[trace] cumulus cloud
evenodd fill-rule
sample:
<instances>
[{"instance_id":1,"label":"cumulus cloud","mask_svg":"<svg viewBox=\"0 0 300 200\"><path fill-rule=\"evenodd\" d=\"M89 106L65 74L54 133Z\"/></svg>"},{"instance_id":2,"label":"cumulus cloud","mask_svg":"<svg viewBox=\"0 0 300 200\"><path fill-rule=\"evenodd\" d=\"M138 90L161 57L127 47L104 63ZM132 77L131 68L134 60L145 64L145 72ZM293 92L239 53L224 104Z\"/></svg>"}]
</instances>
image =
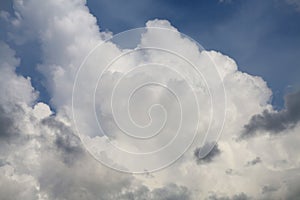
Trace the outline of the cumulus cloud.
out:
<instances>
[{"instance_id":1,"label":"cumulus cloud","mask_svg":"<svg viewBox=\"0 0 300 200\"><path fill-rule=\"evenodd\" d=\"M300 120L300 91L297 92L289 94L285 97L285 109L284 109L280 111L273 111L265 110L260 114L254 115L251 119L249 123L244 126L245 129L242 135L242 137L247 137L255 135L258 132L269 132L272 134L277 134L284 131L284 130L294 128L296 125Z\"/></svg>"},{"instance_id":2,"label":"cumulus cloud","mask_svg":"<svg viewBox=\"0 0 300 200\"><path fill-rule=\"evenodd\" d=\"M120 199L132 199L130 193L134 194L134 198L138 199L141 189L145 190L147 199L166 199L170 198L189 199L189 193L187 188L175 184L153 189L148 188L135 181L131 175L118 173L102 166L91 157L82 147L78 138L74 133L73 128L67 123L67 119L52 114L49 106L43 103L34 103L36 95L30 83L25 81L32 94L30 101L26 102L26 98L23 100L15 97L13 92L11 97L4 89L0 91L7 99L0 104L11 112L1 112L1 131L0 150L0 186L0 199L23 199L27 200L40 199L56 199L60 200L67 199L84 199L88 200L101 199L105 200ZM12 84L21 84L25 79L13 73L7 74L12 76L7 78L6 87ZM7 64L9 60L14 60L14 54L10 55L0 60L6 63L5 67L10 68L12 73L16 66ZM4 44L4 51L13 52L8 46ZM16 133L14 137L9 135ZM165 196L161 197L162 192Z\"/></svg>"},{"instance_id":3,"label":"cumulus cloud","mask_svg":"<svg viewBox=\"0 0 300 200\"><path fill-rule=\"evenodd\" d=\"M235 138L240 136L244 124L254 115L267 109L268 117L261 115L260 119L275 122L277 118L283 119L282 126L293 126L293 130L284 128L280 131L296 132L300 130L296 123L297 113L297 95L287 97L285 111L273 112L269 103L271 92L266 83L260 78L240 72L234 60L218 52L212 51L200 51L194 42L182 37L176 29L167 20L153 20L146 23L146 27L156 27L172 29L173 34L161 35L154 31L147 32L141 37L140 46L146 46L154 42L161 47L168 48L185 56L201 66L203 70L211 70L213 66L208 60L212 58L226 89L227 101L226 107L227 115L222 135L217 145L213 145L218 132L212 128L213 136L208 136L208 143L199 149L199 140L173 165L150 176L135 175L119 173L100 164L84 149L72 120L71 108L73 84L77 70L87 53L99 42L110 36L110 33L104 32L97 26L96 19L92 16L82 0L68 1L54 0L43 2L36 0L21 1L14 1L15 15L9 16L5 14L7 21L11 23L10 36L16 44L20 44L29 40L35 40L40 44L42 57L38 67L44 75L51 98L51 103L57 112L52 112L48 105L37 101L38 92L33 89L29 78L17 75L15 71L20 62L15 56L14 51L2 42L0 46L0 70L2 75L0 82L0 103L1 107L0 122L1 137L0 144L0 199L27 199L86 199L154 199L243 199L269 197L266 192L262 193L264 186L266 191L271 189L270 183L276 183L277 191L269 192L270 197L284 199L297 195L299 167L300 160L298 154L300 138L296 133L290 137L276 138L271 141L265 137L236 142ZM103 75L104 86L99 89L99 116L105 124L104 128L112 137L126 147L141 150L158 146L174 134L174 127L178 126L176 104L169 100L171 96L154 87L146 91L150 94L142 93L137 98L131 109L133 118L142 124L149 121L146 108L154 102L158 102L165 106L170 113L165 136L151 145L131 143L120 133L109 110L110 106L108 97L114 83L134 64L142 63L146 60L154 62L164 62L183 72L181 74L191 77L190 81L199 94L202 103L200 133L205 133L205 129L208 125L209 102L204 99L205 93L202 82L195 77L182 61L173 63L173 58L161 52L150 51L122 59L120 63ZM81 95L78 101L81 126L79 128L90 135L91 142L103 141L103 134L97 134L95 123L92 119L88 92L93 91L92 85L96 82L102 65L126 50L111 42L103 46L98 56L93 57L88 64L89 68L81 74L82 84L79 91ZM138 73L124 79L119 89L124 94L137 83L151 80L155 76L177 91L188 113L193 113L195 108L191 103L190 93L182 79L167 71L154 70L149 73ZM180 145L192 136L191 124L195 123L193 115L186 115L183 134L171 150L160 156L157 162L164 161L178 151ZM124 157L112 154L111 158L118 159L126 166L148 166L147 162L131 163ZM211 73L207 73L207 78L215 92L216 97L221 97L220 86L212 81ZM161 110L153 110L153 120L161 118ZM213 125L221 124L223 116L217 115ZM260 131L268 131L263 124ZM257 166L253 167L245 167L245 163ZM218 104L221 108L224 102L219 100ZM125 105L120 97L119 105ZM119 115L122 121L127 115ZM259 124L258 120L253 120L253 124ZM95 145L98 150L104 147ZM204 155L200 152L210 152ZM201 164L195 162L195 157ZM117 66L124 66L120 70Z\"/></svg>"},{"instance_id":4,"label":"cumulus cloud","mask_svg":"<svg viewBox=\"0 0 300 200\"><path fill-rule=\"evenodd\" d=\"M1 41L0 42L0 69L1 74L6 74L1 77L0 88L1 94L0 99L1 105L6 105L4 109L9 109L9 106L13 106L11 105L14 104L9 102L23 103L23 102L31 106L35 100L37 96L37 91L36 93L31 85L29 77L25 78L21 76L18 76L15 72L17 66L19 65L20 61L19 59L15 57L15 53L8 45Z\"/></svg>"}]
</instances>

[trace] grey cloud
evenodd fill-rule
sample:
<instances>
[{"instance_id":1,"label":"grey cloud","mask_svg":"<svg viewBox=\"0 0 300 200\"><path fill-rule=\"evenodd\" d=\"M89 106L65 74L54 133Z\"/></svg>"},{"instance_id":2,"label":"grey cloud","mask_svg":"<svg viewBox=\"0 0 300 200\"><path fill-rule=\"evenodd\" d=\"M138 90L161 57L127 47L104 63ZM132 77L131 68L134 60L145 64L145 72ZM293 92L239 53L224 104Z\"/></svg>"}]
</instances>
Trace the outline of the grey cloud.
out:
<instances>
[{"instance_id":1,"label":"grey cloud","mask_svg":"<svg viewBox=\"0 0 300 200\"><path fill-rule=\"evenodd\" d=\"M299 191L300 185L300 168L296 168L289 171L285 174L284 181L283 180L284 185L283 188L285 188L286 192L284 199L293 200L299 200L300 194L300 189Z\"/></svg>"},{"instance_id":2,"label":"grey cloud","mask_svg":"<svg viewBox=\"0 0 300 200\"><path fill-rule=\"evenodd\" d=\"M0 167L4 166L9 164L9 162L5 161L7 160L1 159L0 160Z\"/></svg>"},{"instance_id":3,"label":"grey cloud","mask_svg":"<svg viewBox=\"0 0 300 200\"><path fill-rule=\"evenodd\" d=\"M0 137L1 139L6 138L11 136L11 130L14 125L14 123L13 119L9 116L8 115L0 105Z\"/></svg>"},{"instance_id":4,"label":"grey cloud","mask_svg":"<svg viewBox=\"0 0 300 200\"><path fill-rule=\"evenodd\" d=\"M54 143L57 148L57 149L61 151L65 162L69 163L73 161L73 159L76 159L78 155L82 154L84 150L83 149L81 145L81 141L80 141L79 137L74 134L72 129L68 126L62 122L58 120L53 116L51 116L44 119L43 119L41 123L49 128L55 133L56 137Z\"/></svg>"},{"instance_id":5,"label":"grey cloud","mask_svg":"<svg viewBox=\"0 0 300 200\"><path fill-rule=\"evenodd\" d=\"M155 200L186 200L190 199L190 194L187 188L182 186L178 186L175 184L170 184L163 188L154 189L152 192L152 199Z\"/></svg>"},{"instance_id":6,"label":"grey cloud","mask_svg":"<svg viewBox=\"0 0 300 200\"><path fill-rule=\"evenodd\" d=\"M230 197L228 196L218 196L217 194L213 194L208 197L207 200L248 200L253 199L244 193L238 193L240 194L236 194Z\"/></svg>"},{"instance_id":7,"label":"grey cloud","mask_svg":"<svg viewBox=\"0 0 300 200\"><path fill-rule=\"evenodd\" d=\"M280 133L281 132L287 129L294 128L296 124L300 121L300 91L297 92L289 94L285 97L285 109L282 110L277 112L271 112L267 110L264 110L262 114L254 115L251 119L249 123L244 126L244 130L241 136L241 138L246 138L255 135L259 131L268 131L274 134Z\"/></svg>"},{"instance_id":8,"label":"grey cloud","mask_svg":"<svg viewBox=\"0 0 300 200\"><path fill-rule=\"evenodd\" d=\"M229 168L231 169L228 169L224 172L228 175L232 175L233 173L233 169Z\"/></svg>"},{"instance_id":9,"label":"grey cloud","mask_svg":"<svg viewBox=\"0 0 300 200\"><path fill-rule=\"evenodd\" d=\"M63 150L68 153L72 153L80 151L81 149L80 139L73 133L73 130L62 122L55 119L55 117L48 117L42 120L42 124L47 126L51 128L56 134L57 137L55 143L57 147Z\"/></svg>"},{"instance_id":10,"label":"grey cloud","mask_svg":"<svg viewBox=\"0 0 300 200\"><path fill-rule=\"evenodd\" d=\"M256 157L256 158L252 160L247 162L246 165L247 166L253 166L262 162L261 158L260 157Z\"/></svg>"},{"instance_id":11,"label":"grey cloud","mask_svg":"<svg viewBox=\"0 0 300 200\"><path fill-rule=\"evenodd\" d=\"M16 130L16 127L24 122L21 115L30 115L30 113L20 112L16 109L0 118L1 129L7 134L18 133L17 137L11 137L8 145L0 145L0 199L14 200L16 199L33 200L37 200L39 195L46 195L49 199L64 200L68 199L77 200L112 200L115 194L120 194L125 190L133 185L132 176L118 173L104 167L93 159L86 153L82 149L78 139L74 134L71 128L54 116L45 118L44 120L39 121L33 117L29 123L37 125L35 131L43 131L40 137L31 137L24 139L26 134L22 128ZM32 139L38 140L40 144L40 148L36 148L31 145ZM13 159L9 161L8 158L14 158L17 152L22 159ZM13 177L6 172L7 168L13 170ZM22 150L30 148L29 153ZM37 160L33 159L34 155L38 155ZM10 119L11 123L7 123L6 118ZM5 141L1 137L0 142ZM40 187L38 191L36 184Z\"/></svg>"},{"instance_id":12,"label":"grey cloud","mask_svg":"<svg viewBox=\"0 0 300 200\"><path fill-rule=\"evenodd\" d=\"M130 200L148 200L149 198L149 194L150 190L145 186L142 186L138 188L137 189L132 191L128 191L124 194L120 194L116 197L115 198L115 199Z\"/></svg>"},{"instance_id":13,"label":"grey cloud","mask_svg":"<svg viewBox=\"0 0 300 200\"><path fill-rule=\"evenodd\" d=\"M274 186L266 185L262 188L262 194L265 194L274 192L278 191L279 188Z\"/></svg>"},{"instance_id":14,"label":"grey cloud","mask_svg":"<svg viewBox=\"0 0 300 200\"><path fill-rule=\"evenodd\" d=\"M79 159L70 166L68 166L55 157L51 157L51 152L48 156L42 159L41 175L39 178L39 183L42 191L49 196L49 199L66 200L64 199L81 200L96 200L94 199L103 200L190 200L190 191L185 187L172 184L151 190L147 187L143 185L139 185L134 184L134 178L130 175L116 172L102 166L89 156L85 156Z\"/></svg>"},{"instance_id":15,"label":"grey cloud","mask_svg":"<svg viewBox=\"0 0 300 200\"><path fill-rule=\"evenodd\" d=\"M207 148L211 148L212 143L207 143L202 147L196 148L194 152L194 155L198 164L208 163L212 162L214 158L218 156L221 152L219 148L218 149L218 144L215 144L211 150L206 156L201 155L202 150L205 153Z\"/></svg>"},{"instance_id":16,"label":"grey cloud","mask_svg":"<svg viewBox=\"0 0 300 200\"><path fill-rule=\"evenodd\" d=\"M38 199L36 195L36 190L38 189L29 187L28 184L21 183L15 180L9 178L1 174L0 175L0 199L11 200L15 200L19 199L26 200L33 200Z\"/></svg>"},{"instance_id":17,"label":"grey cloud","mask_svg":"<svg viewBox=\"0 0 300 200\"><path fill-rule=\"evenodd\" d=\"M156 188L152 190L148 190L150 189L145 186L142 186L137 189L133 191L130 191L116 198L116 199L129 200L190 200L191 198L191 194L188 188L174 184L169 184L161 188Z\"/></svg>"},{"instance_id":18,"label":"grey cloud","mask_svg":"<svg viewBox=\"0 0 300 200\"><path fill-rule=\"evenodd\" d=\"M240 176L241 174L237 171L233 169L230 168L226 170L225 173L226 174L232 176Z\"/></svg>"},{"instance_id":19,"label":"grey cloud","mask_svg":"<svg viewBox=\"0 0 300 200\"><path fill-rule=\"evenodd\" d=\"M22 107L17 104L14 104L16 105L12 105L9 109L4 108L6 107L2 105L0 105L0 139L3 140L9 140L16 136L18 136L20 131L17 125L17 123L20 119L24 113L24 111Z\"/></svg>"},{"instance_id":20,"label":"grey cloud","mask_svg":"<svg viewBox=\"0 0 300 200\"><path fill-rule=\"evenodd\" d=\"M151 190L147 187L143 185L135 185L131 175L119 173L109 169L103 166L86 153L82 148L79 138L74 134L72 129L64 123L60 121L53 116L42 119L41 124L47 126L56 136L52 145L61 152L62 160L61 160L54 151L49 150L43 151L44 156L41 161L41 170L39 179L39 183L42 191L46 193L51 199L64 200L62 199L85 200L92 200L96 199L103 200L174 200L190 200L190 191L185 187L172 184Z\"/></svg>"}]
</instances>

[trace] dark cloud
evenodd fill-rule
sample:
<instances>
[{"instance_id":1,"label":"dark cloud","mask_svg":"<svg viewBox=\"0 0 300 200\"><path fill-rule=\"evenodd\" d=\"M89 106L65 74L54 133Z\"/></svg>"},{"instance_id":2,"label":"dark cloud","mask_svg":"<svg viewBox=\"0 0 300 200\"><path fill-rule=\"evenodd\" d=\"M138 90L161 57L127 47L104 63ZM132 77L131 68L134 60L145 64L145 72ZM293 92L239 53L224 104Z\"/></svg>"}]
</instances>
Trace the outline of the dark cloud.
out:
<instances>
[{"instance_id":1,"label":"dark cloud","mask_svg":"<svg viewBox=\"0 0 300 200\"><path fill-rule=\"evenodd\" d=\"M277 112L271 112L267 110L264 110L262 114L254 115L251 119L249 123L244 126L244 130L241 137L246 138L254 135L259 131L268 131L274 134L280 133L281 132L287 129L293 128L300 120L300 91L297 91L299 92L288 94L285 98L285 109L282 110Z\"/></svg>"},{"instance_id":2,"label":"dark cloud","mask_svg":"<svg viewBox=\"0 0 300 200\"><path fill-rule=\"evenodd\" d=\"M202 147L196 148L194 152L194 155L198 164L209 163L213 161L213 159L221 153L220 149L218 148L218 144L211 143L207 143ZM211 149L208 154L204 155L203 156L203 152L207 152L207 149ZM212 146L213 144L213 148Z\"/></svg>"},{"instance_id":3,"label":"dark cloud","mask_svg":"<svg viewBox=\"0 0 300 200\"><path fill-rule=\"evenodd\" d=\"M152 192L151 196L153 200L186 200L190 199L190 195L189 191L186 187L182 186L178 186L175 184L170 184L162 188L154 189Z\"/></svg>"},{"instance_id":4,"label":"dark cloud","mask_svg":"<svg viewBox=\"0 0 300 200\"><path fill-rule=\"evenodd\" d=\"M122 200L190 200L191 198L191 194L188 188L174 184L170 184L160 188L156 188L152 190L148 190L150 189L145 186L142 186L135 190L126 192L125 194L121 194L121 195L115 198L115 199Z\"/></svg>"},{"instance_id":5,"label":"dark cloud","mask_svg":"<svg viewBox=\"0 0 300 200\"><path fill-rule=\"evenodd\" d=\"M291 170L287 173L286 174L283 182L284 184L283 188L286 190L286 194L284 197L284 199L291 200L299 200L300 194L300 168L296 168L296 169Z\"/></svg>"},{"instance_id":6,"label":"dark cloud","mask_svg":"<svg viewBox=\"0 0 300 200\"><path fill-rule=\"evenodd\" d=\"M1 139L6 138L11 136L11 131L10 131L14 125L14 122L12 118L7 115L7 114L1 106L0 107L0 137Z\"/></svg>"},{"instance_id":7,"label":"dark cloud","mask_svg":"<svg viewBox=\"0 0 300 200\"><path fill-rule=\"evenodd\" d=\"M191 199L188 188L174 184L167 185L160 188L150 189L148 187L135 183L131 175L119 173L104 167L83 150L80 140L69 126L55 116L48 117L40 121L33 116L30 122L35 125L37 131L45 131L38 135L23 140L25 136L25 130L18 126L24 119L23 115L29 114L17 106L9 111L1 106L0 123L2 132L0 140L4 142L4 138L10 138L12 134L18 137L12 137L10 142L12 145L0 146L0 168L8 166L13 169L15 174L22 174L22 177L31 178L23 185L24 180L15 180L8 177L0 171L0 199L5 199L9 200L18 199L22 199L26 200L37 199L37 194L45 195L50 199L64 200L68 199L77 200L95 200L93 199L105 200L187 200ZM38 140L42 146L37 150L40 156L37 160L38 164L34 171L28 171L26 164L29 155L25 152L21 155L24 160L14 160L10 163L7 159L8 155L12 156L15 152L22 153L22 147L37 149L29 145L31 139ZM39 186L39 190L36 189L35 180ZM35 166L35 160L31 160L31 164ZM21 142L18 141L21 137Z\"/></svg>"},{"instance_id":8,"label":"dark cloud","mask_svg":"<svg viewBox=\"0 0 300 200\"><path fill-rule=\"evenodd\" d=\"M279 188L274 186L266 185L262 188L262 194L265 194L274 192L278 191Z\"/></svg>"},{"instance_id":9,"label":"dark cloud","mask_svg":"<svg viewBox=\"0 0 300 200\"><path fill-rule=\"evenodd\" d=\"M18 128L17 123L19 119L24 113L24 112L21 106L17 105L12 106L10 109L6 109L5 107L0 105L0 139L3 140L8 140L15 136L19 135L20 130Z\"/></svg>"},{"instance_id":10,"label":"dark cloud","mask_svg":"<svg viewBox=\"0 0 300 200\"><path fill-rule=\"evenodd\" d=\"M53 116L51 116L44 119L43 119L41 123L49 128L55 133L56 137L54 143L58 150L62 151L62 156L64 157L64 161L68 163L73 161L72 160L74 159L84 151L81 145L81 141L80 141L79 137L74 134L72 129L68 126L62 122L58 120Z\"/></svg>"},{"instance_id":11,"label":"dark cloud","mask_svg":"<svg viewBox=\"0 0 300 200\"><path fill-rule=\"evenodd\" d=\"M9 162L5 161L7 160L1 159L0 160L0 167L4 166L9 164Z\"/></svg>"},{"instance_id":12,"label":"dark cloud","mask_svg":"<svg viewBox=\"0 0 300 200\"><path fill-rule=\"evenodd\" d=\"M208 197L207 199L210 200L248 200L253 199L244 193L239 193L241 194L236 194L230 197L228 196L218 196L217 194L213 194Z\"/></svg>"},{"instance_id":13,"label":"dark cloud","mask_svg":"<svg viewBox=\"0 0 300 200\"><path fill-rule=\"evenodd\" d=\"M252 160L247 162L246 165L247 166L253 166L262 162L261 158L260 157L256 157L256 158Z\"/></svg>"}]
</instances>

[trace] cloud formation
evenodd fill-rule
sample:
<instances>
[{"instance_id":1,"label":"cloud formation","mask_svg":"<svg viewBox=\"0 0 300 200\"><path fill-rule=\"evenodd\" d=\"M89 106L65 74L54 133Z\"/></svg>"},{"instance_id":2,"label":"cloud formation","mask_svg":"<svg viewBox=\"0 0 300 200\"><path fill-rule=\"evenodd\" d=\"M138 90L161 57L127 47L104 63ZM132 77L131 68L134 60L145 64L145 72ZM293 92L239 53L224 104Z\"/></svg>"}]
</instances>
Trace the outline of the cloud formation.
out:
<instances>
[{"instance_id":1,"label":"cloud formation","mask_svg":"<svg viewBox=\"0 0 300 200\"><path fill-rule=\"evenodd\" d=\"M245 129L242 135L242 137L248 137L256 134L260 131L264 132L266 131L271 133L272 134L277 134L285 130L290 129L295 127L296 125L300 120L300 91L297 92L289 94L285 97L285 109L284 109L280 111L273 111L265 110L260 114L255 115L251 118L249 123L244 126Z\"/></svg>"},{"instance_id":2,"label":"cloud formation","mask_svg":"<svg viewBox=\"0 0 300 200\"><path fill-rule=\"evenodd\" d=\"M27 200L40 199L56 199L60 200L67 199L89 200L100 199L106 200L119 199L142 199L143 195L147 199L189 199L189 192L187 188L173 184L167 185L161 188L157 187L152 189L135 182L131 175L118 173L100 165L83 149L78 137L74 134L73 129L64 121L67 120L57 116L53 116L49 106L43 103L36 103L32 108L29 103L34 102L36 97L33 90L29 90L33 94L32 99L26 103L18 98L14 99L14 93L7 93L6 90L1 90L2 96L5 95L10 101L1 102L1 106L11 112L1 112L1 138L0 142L1 146L0 179L0 199L23 199ZM11 74L7 79L18 85L24 81L23 77L19 77L15 74ZM0 60L6 64L1 66L9 68L13 70L15 66L8 64L8 60L13 60L14 53ZM1 44L2 51L14 52L7 45ZM29 84L28 87L31 88L30 82L24 82ZM7 88L11 82L7 81ZM14 137L10 135L15 133Z\"/></svg>"},{"instance_id":3,"label":"cloud formation","mask_svg":"<svg viewBox=\"0 0 300 200\"><path fill-rule=\"evenodd\" d=\"M199 147L197 143L185 153L183 157L171 166L148 176L119 173L100 164L84 148L77 135L76 129L72 121L71 108L72 87L77 69L84 57L94 45L108 37L110 33L102 31L96 24L96 19L90 14L85 1L78 0L72 1L50 0L46 2L36 0L14 2L15 14L7 18L11 25L11 38L18 45L30 40L35 40L41 45L42 57L38 67L45 77L46 87L51 95L51 104L55 109L55 114L46 103L37 102L38 92L32 87L30 78L15 74L16 67L22 67L13 50L6 43L0 43L0 72L5 75L0 80L0 191L0 199L16 199L59 200L70 199L74 200L147 199L157 200L178 199L241 199L293 199L299 194L299 147L300 137L296 134L272 140L263 137L237 142L233 139L238 137L251 116L273 108L269 104L271 92L266 83L260 78L240 72L234 60L218 52L210 51L199 52L193 41L186 40L180 37L177 30L167 20L153 20L146 23L147 27L160 27L169 28L175 31L175 35L168 35L167 40L162 36L150 32L144 35L141 45L146 45L154 41L169 48L189 54L190 58L208 67L207 57L213 59L226 89L227 99L227 116L223 132L218 143L206 157L198 152L212 145ZM101 115L110 134L126 145L132 147L122 136L113 124L113 119L108 111L109 105L105 103L105 98L111 89L111 84L125 72L123 68L118 70L106 72L104 81L105 85L99 92ZM144 101L136 101L132 109L134 117L141 122L147 122L148 116L140 111L144 104L150 104L156 99L171 111L176 111L168 96L155 88L150 88L151 95L138 96ZM293 126L292 130L282 129L281 132L290 131L295 133L300 130L296 122L299 96L295 95L287 97L286 110L273 113L267 111L270 116L276 115L285 120L283 125ZM81 127L85 132L94 133L90 114L88 97L83 93L78 103L83 107L79 114L87 125ZM188 94L180 79L178 80L170 73L158 71L152 74L163 79L168 84L179 91L180 95L184 97ZM166 55L160 52L148 52L147 56L130 57L123 60L122 66L126 66L146 58L155 61L170 61ZM124 50L113 43L109 43L103 50L100 61L117 55ZM97 74L96 68L92 68L81 76L86 81L81 91L88 91ZM121 91L126 91L126 87L143 80L149 80L149 74L138 73L134 77L134 81L128 78L122 84ZM207 103L203 97L202 120L200 126L201 131L207 124ZM172 135L177 121L171 116L167 133ZM176 151L176 147L158 159L164 160ZM184 100L187 110L193 110L193 106L188 106L190 101L187 96ZM184 136L190 137L191 132L187 123ZM189 122L194 118L188 115L185 120ZM246 162L256 167L245 167ZM201 165L194 161L200 157ZM203 90L198 84L194 89ZM125 165L129 161L121 157ZM272 122L279 117L270 117ZM186 69L185 65L181 65L179 69ZM152 147L141 144L141 148ZM260 131L267 131L264 125ZM263 114L260 119L266 120ZM253 120L255 125L260 122ZM103 139L102 134L97 137Z\"/></svg>"}]
</instances>

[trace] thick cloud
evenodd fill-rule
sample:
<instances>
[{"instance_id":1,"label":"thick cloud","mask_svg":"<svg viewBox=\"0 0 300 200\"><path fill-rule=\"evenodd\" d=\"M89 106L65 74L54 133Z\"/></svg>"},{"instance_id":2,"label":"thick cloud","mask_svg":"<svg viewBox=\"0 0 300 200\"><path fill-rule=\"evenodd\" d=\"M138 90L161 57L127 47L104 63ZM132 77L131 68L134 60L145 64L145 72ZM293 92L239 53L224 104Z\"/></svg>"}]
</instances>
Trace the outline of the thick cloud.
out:
<instances>
[{"instance_id":1,"label":"thick cloud","mask_svg":"<svg viewBox=\"0 0 300 200\"><path fill-rule=\"evenodd\" d=\"M244 126L245 129L242 135L242 137L247 137L255 135L258 132L269 132L272 134L276 134L281 132L287 129L294 128L296 125L300 120L300 91L294 93L288 94L285 98L285 109L280 111L274 111L264 110L262 114L254 115L251 119L249 123Z\"/></svg>"},{"instance_id":2,"label":"thick cloud","mask_svg":"<svg viewBox=\"0 0 300 200\"><path fill-rule=\"evenodd\" d=\"M8 45L1 41L0 42L0 74L2 74L0 81L0 90L1 94L0 99L0 103L2 104L2 108L9 113L9 109L13 109L15 102L20 104L24 102L29 105L32 105L36 98L37 94L31 85L29 77L25 78L16 74L15 71L20 62L18 58L15 57L15 53Z\"/></svg>"},{"instance_id":3,"label":"thick cloud","mask_svg":"<svg viewBox=\"0 0 300 200\"><path fill-rule=\"evenodd\" d=\"M161 27L173 29L176 34L165 37L151 33L144 35L140 45L146 45L154 41L165 47L188 54L189 58L205 65L208 57L213 59L226 89L227 101L227 116L222 135L218 143L207 156L199 155L199 143L188 150L181 159L164 170L144 176L119 173L106 167L95 161L84 149L76 134L76 130L72 122L71 107L72 88L76 71L82 60L92 47L110 34L105 32L100 32L95 19L89 12L84 1L78 0L72 1L50 0L46 2L35 0L21 1L14 1L15 15L7 18L11 23L11 38L18 44L34 39L41 45L42 55L38 68L45 76L46 86L51 96L51 103L57 112L53 114L48 105L36 102L37 93L31 86L30 79L16 75L15 70L19 63L12 50L1 42L0 54L1 74L6 74L0 78L0 103L1 107L0 122L1 137L0 142L0 199L58 199L90 200L99 199L107 200L114 199L165 199L248 199L252 197L256 199L291 199L297 197L299 185L299 134L291 134L287 137L269 139L264 137L236 142L235 138L239 137L243 127L253 115L273 108L268 104L272 93L262 79L239 71L234 60L218 52L206 51L201 55L193 42L180 38L173 26L167 20L153 20L146 23L148 27ZM107 113L109 106L104 100L115 80L124 74L124 68L105 73L105 87L101 88L100 104L108 133L118 139L121 135L113 125L113 117ZM92 68L82 76L85 81L81 91L85 91L79 100L79 105L83 105L80 115L87 126L83 126L84 131L91 132L91 112L87 108L90 102L86 100L85 92L91 90L91 84L97 77L97 68ZM141 97L142 101L136 101L132 109L136 119L144 122L150 117L140 111L144 104L151 104L154 100L158 100L172 111L176 111L170 100L159 91L153 89L151 95ZM296 121L288 122L297 115L294 111L298 109L296 97L288 97L286 110L277 113L294 129L284 129L280 131L297 133L300 129ZM178 90L184 101L188 106L189 98L180 78L175 80L171 73L157 71L154 75L163 79L167 83ZM157 62L161 60L168 62L170 57L160 52L149 52L148 57L132 57L123 60L122 67L146 58ZM112 43L104 47L99 60L105 60L119 54L122 50ZM122 83L121 91L126 91L126 87L143 80L149 80L149 73L133 75L133 80L127 79ZM207 104L203 100L200 130L207 124ZM170 115L170 128L167 133L174 133L173 127L178 125L174 115ZM158 159L164 160L174 153L174 149ZM187 122L185 134L190 137L191 132ZM125 145L132 147L126 140L119 140ZM184 119L189 123L194 118L189 116ZM124 164L129 160L120 157ZM201 166L194 160L200 158ZM202 91L201 84L195 88ZM193 111L193 106L187 107L189 111ZM245 167L245 163L251 165L256 167ZM277 112L266 111L271 115ZM147 148L143 143L140 147ZM262 133L267 129L261 128ZM217 119L214 123L221 123ZM278 188L271 192L271 188ZM141 164L135 161L134 165Z\"/></svg>"},{"instance_id":4,"label":"thick cloud","mask_svg":"<svg viewBox=\"0 0 300 200\"><path fill-rule=\"evenodd\" d=\"M101 165L92 158L82 147L78 138L74 133L73 128L67 123L67 119L53 115L48 105L41 103L35 103L36 94L31 85L29 80L15 74L14 70L18 62L11 62L16 60L13 52L7 45L2 43L1 49L2 55L7 55L1 58L2 64L0 70L6 69L6 82L2 83L0 91L3 97L0 102L1 110L0 125L1 123L0 183L1 187L0 192L0 199L23 199L27 200L42 199L55 199L60 200L67 199L90 200L99 199L104 200L123 199L141 199L141 191L145 190L145 199L161 200L166 199L189 199L190 194L187 188L173 184L152 189L135 182L133 176L115 172ZM8 89L12 89L25 97L14 96L16 95Z\"/></svg>"},{"instance_id":5,"label":"thick cloud","mask_svg":"<svg viewBox=\"0 0 300 200\"><path fill-rule=\"evenodd\" d=\"M74 134L71 128L62 122L58 120L53 117L48 117L44 119L40 122L44 125L51 128L54 133L55 133L57 138L55 142L55 143L59 149L61 149L67 153L76 153L82 150L80 144L81 146L81 144L78 137Z\"/></svg>"}]
</instances>

